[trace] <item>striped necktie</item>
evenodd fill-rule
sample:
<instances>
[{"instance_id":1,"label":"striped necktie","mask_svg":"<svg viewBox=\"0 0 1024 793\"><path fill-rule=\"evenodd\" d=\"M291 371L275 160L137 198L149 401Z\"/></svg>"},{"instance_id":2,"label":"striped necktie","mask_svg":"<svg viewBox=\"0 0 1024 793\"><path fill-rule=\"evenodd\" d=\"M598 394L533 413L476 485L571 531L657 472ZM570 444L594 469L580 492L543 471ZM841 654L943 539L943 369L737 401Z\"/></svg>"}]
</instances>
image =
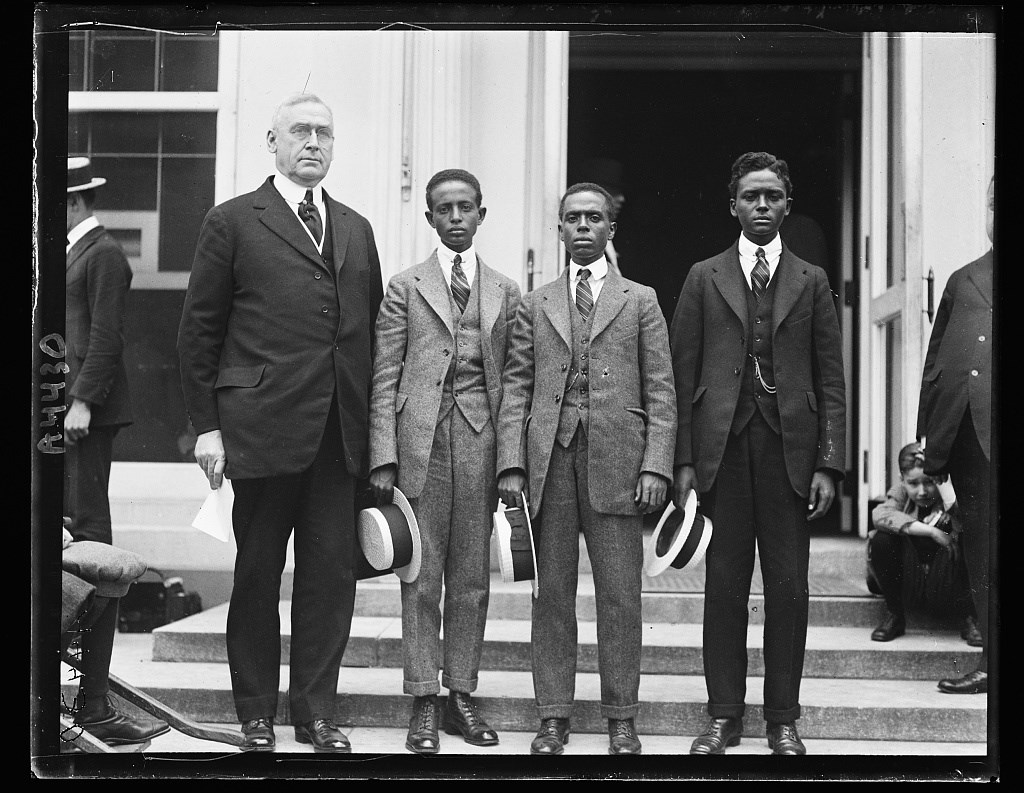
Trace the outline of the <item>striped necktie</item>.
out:
<instances>
[{"instance_id":1,"label":"striped necktie","mask_svg":"<svg viewBox=\"0 0 1024 793\"><path fill-rule=\"evenodd\" d=\"M576 291L576 305L581 315L584 322L588 320L594 304L591 287L588 280L592 272L587 268L582 268L579 272L579 278Z\"/></svg>"},{"instance_id":2,"label":"striped necktie","mask_svg":"<svg viewBox=\"0 0 1024 793\"><path fill-rule=\"evenodd\" d=\"M470 291L470 287L462 266L462 260L460 255L457 253L453 260L451 280L451 286L452 294L459 307L460 313L464 313L467 305Z\"/></svg>"},{"instance_id":3,"label":"striped necktie","mask_svg":"<svg viewBox=\"0 0 1024 793\"><path fill-rule=\"evenodd\" d=\"M320 245L322 240L323 230L322 221L318 210L314 204L312 190L307 190L304 199L299 205L299 216L309 228L317 244Z\"/></svg>"},{"instance_id":4,"label":"striped necktie","mask_svg":"<svg viewBox=\"0 0 1024 793\"><path fill-rule=\"evenodd\" d=\"M757 248L756 253L756 263L751 274L751 285L755 298L759 303L765 292L769 279L769 269L763 248Z\"/></svg>"}]
</instances>

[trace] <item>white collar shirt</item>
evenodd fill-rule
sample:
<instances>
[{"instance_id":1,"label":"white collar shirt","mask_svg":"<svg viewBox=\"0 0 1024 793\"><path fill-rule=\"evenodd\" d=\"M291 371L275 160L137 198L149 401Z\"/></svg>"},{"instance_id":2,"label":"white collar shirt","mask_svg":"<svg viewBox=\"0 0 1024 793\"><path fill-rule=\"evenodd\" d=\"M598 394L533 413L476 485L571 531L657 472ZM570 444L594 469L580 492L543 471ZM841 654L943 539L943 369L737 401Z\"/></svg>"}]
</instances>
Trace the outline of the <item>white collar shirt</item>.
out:
<instances>
[{"instance_id":1,"label":"white collar shirt","mask_svg":"<svg viewBox=\"0 0 1024 793\"><path fill-rule=\"evenodd\" d=\"M608 262L603 253L600 258L585 266L590 271L589 282L595 306L609 270ZM570 260L568 281L570 300L575 304L575 294L579 279L579 273L584 266Z\"/></svg>"},{"instance_id":2,"label":"white collar shirt","mask_svg":"<svg viewBox=\"0 0 1024 793\"><path fill-rule=\"evenodd\" d=\"M78 224L67 233L66 255L69 253L74 244L83 238L89 231L101 225L95 215L91 215Z\"/></svg>"},{"instance_id":3,"label":"white collar shirt","mask_svg":"<svg viewBox=\"0 0 1024 793\"><path fill-rule=\"evenodd\" d=\"M764 250L769 269L769 284L774 276L781 258L782 248L781 236L777 233L773 240L765 245L758 245L749 240L746 236L741 234L739 241L739 261L749 289L751 287L751 274L756 262L756 252L759 247Z\"/></svg>"},{"instance_id":4,"label":"white collar shirt","mask_svg":"<svg viewBox=\"0 0 1024 793\"><path fill-rule=\"evenodd\" d=\"M452 270L454 258L458 254L461 258L461 266L471 289L474 282L477 265L477 257L472 243L468 249L460 253L455 252L439 241L436 254L445 277L446 283L451 287Z\"/></svg>"},{"instance_id":5,"label":"white collar shirt","mask_svg":"<svg viewBox=\"0 0 1024 793\"><path fill-rule=\"evenodd\" d=\"M323 238L318 244L309 228L299 215L299 206L304 200L307 189L311 189L313 194L313 202L317 209L324 225L324 239L326 235L327 215L322 186L318 184L312 188L308 188L292 181L282 174L278 173L273 176L273 184L290 208L302 227L317 247L318 251L322 252Z\"/></svg>"}]
</instances>

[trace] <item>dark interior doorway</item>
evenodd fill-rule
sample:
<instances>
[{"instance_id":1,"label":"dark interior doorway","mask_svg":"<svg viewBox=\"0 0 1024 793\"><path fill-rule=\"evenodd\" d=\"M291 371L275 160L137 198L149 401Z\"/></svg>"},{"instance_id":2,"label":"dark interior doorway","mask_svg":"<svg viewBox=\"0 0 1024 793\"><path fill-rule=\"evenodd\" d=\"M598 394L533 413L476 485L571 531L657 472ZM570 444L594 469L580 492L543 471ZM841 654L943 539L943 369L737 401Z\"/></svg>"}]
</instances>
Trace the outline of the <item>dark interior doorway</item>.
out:
<instances>
[{"instance_id":1,"label":"dark interior doorway","mask_svg":"<svg viewBox=\"0 0 1024 793\"><path fill-rule=\"evenodd\" d=\"M844 179L843 152L853 151L856 162L858 140L844 140L844 135L859 136L859 43L814 42L811 48L790 47L786 58L774 54L773 46L789 44L766 37L748 54L730 52L725 60L702 56L730 46L724 38L686 36L621 40L571 37L568 97L568 182L597 180L583 166L592 158L610 158L622 164L622 186L625 197L614 242L624 276L654 287L669 323L690 266L727 248L740 234L738 222L728 211L730 164L744 151L766 150L788 161L793 184L793 209L780 231L785 242L798 254L827 270L835 294L843 295L842 250ZM841 533L839 503L813 529L816 534Z\"/></svg>"}]
</instances>

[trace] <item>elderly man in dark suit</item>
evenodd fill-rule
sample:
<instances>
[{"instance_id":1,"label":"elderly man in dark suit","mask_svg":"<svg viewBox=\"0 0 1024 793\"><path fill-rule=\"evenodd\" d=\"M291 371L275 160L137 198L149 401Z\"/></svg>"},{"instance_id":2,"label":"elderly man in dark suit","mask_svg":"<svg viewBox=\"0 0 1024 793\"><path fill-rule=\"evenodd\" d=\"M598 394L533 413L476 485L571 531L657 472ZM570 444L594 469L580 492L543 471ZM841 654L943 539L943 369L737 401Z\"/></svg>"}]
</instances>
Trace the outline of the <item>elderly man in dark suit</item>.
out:
<instances>
[{"instance_id":1,"label":"elderly man in dark suit","mask_svg":"<svg viewBox=\"0 0 1024 793\"><path fill-rule=\"evenodd\" d=\"M667 326L653 289L631 281L610 269L603 252L615 229L613 198L596 183L578 183L566 190L559 207L559 232L572 261L559 278L525 295L517 314L503 380L504 394L499 417L498 452L499 494L506 505L519 505L525 491L536 537L538 595L532 610L533 679L541 726L531 745L531 754L561 754L569 736L574 697L577 650L576 596L578 583L579 535L582 528L594 576L602 716L608 720L610 754L639 754L642 747L635 728L640 677L643 515L663 506L670 483L676 416Z\"/></svg>"},{"instance_id":2,"label":"elderly man in dark suit","mask_svg":"<svg viewBox=\"0 0 1024 793\"><path fill-rule=\"evenodd\" d=\"M793 255L778 234L792 203L792 187L786 162L764 152L748 152L733 163L729 207L743 229L739 240L719 255L694 265L686 278L672 321L671 338L679 419L673 497L680 508L693 488L716 528L707 552L703 655L710 723L692 745L690 754L719 754L742 737L746 690L748 601L756 551L760 556L765 598L764 657L764 707L768 743L774 754L805 754L796 726L807 629L809 541L808 522L826 514L845 469L845 384L837 310L825 271Z\"/></svg>"},{"instance_id":3,"label":"elderly man in dark suit","mask_svg":"<svg viewBox=\"0 0 1024 793\"><path fill-rule=\"evenodd\" d=\"M918 435L925 447L924 473L952 481L964 529L962 539L969 580L984 646L976 669L959 678L939 680L938 688L945 693L964 694L984 693L988 688L988 658L990 646L989 599L990 578L989 559L990 534L998 531L998 519L993 522L991 506L995 502L991 480L993 347L993 282L994 248L990 248L983 256L955 271L947 282L935 316L923 371L918 414ZM995 177L990 180L987 195L987 234L993 241Z\"/></svg>"},{"instance_id":4,"label":"elderly man in dark suit","mask_svg":"<svg viewBox=\"0 0 1024 793\"><path fill-rule=\"evenodd\" d=\"M94 215L97 188L105 184L107 179L93 176L89 158L68 158L67 210L66 333L67 395L71 402L63 422L66 444L64 492L65 512L71 519L70 533L77 539L113 543L108 492L113 442L120 428L133 423L127 375L123 359L125 314L132 273L123 251Z\"/></svg>"},{"instance_id":5,"label":"elderly man in dark suit","mask_svg":"<svg viewBox=\"0 0 1024 793\"><path fill-rule=\"evenodd\" d=\"M292 592L289 712L297 740L328 752L350 752L350 743L333 721L339 667L349 636L354 603L357 544L354 501L356 479L367 475L368 416L373 330L383 291L379 260L370 223L358 213L328 196L320 185L333 160L334 130L332 111L315 95L289 96L276 111L266 139L278 171L256 190L210 209L201 230L179 330L178 347L185 400L197 437L195 458L215 489L227 475L234 486L233 528L237 550L227 628L227 645L233 692L247 750L273 750L280 662L279 596L288 540L294 531L295 572Z\"/></svg>"}]
</instances>

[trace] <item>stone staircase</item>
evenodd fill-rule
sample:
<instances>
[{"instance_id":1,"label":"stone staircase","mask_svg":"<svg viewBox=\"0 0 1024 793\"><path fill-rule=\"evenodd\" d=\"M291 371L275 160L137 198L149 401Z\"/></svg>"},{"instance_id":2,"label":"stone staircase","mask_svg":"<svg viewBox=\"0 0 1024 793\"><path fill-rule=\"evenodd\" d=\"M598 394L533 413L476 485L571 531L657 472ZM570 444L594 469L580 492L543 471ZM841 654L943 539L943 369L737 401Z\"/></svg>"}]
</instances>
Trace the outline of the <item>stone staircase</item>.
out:
<instances>
[{"instance_id":1,"label":"stone staircase","mask_svg":"<svg viewBox=\"0 0 1024 793\"><path fill-rule=\"evenodd\" d=\"M812 537L809 629L801 699L803 714L798 726L805 741L866 742L953 746L956 754L985 755L987 734L987 697L942 695L936 688L937 680L973 670L978 652L959 637L959 627L909 615L907 635L889 643L871 642L870 633L884 612L883 601L868 592L864 578L864 540L856 537ZM641 711L636 724L642 736L695 736L705 725L706 690L702 674L703 570L686 575L671 570L656 578L645 578L643 601L644 643L642 652ZM235 725L224 639L227 604L203 591L204 611L145 634L118 634L112 672L196 721ZM337 714L343 727L394 730L390 751L401 752L410 699L403 694L399 579L390 575L359 582L351 637L340 675ZM492 587L479 687L474 696L487 722L501 732L532 734L537 725L530 668L530 583L503 584L492 552ZM166 511L144 506L137 497L114 504L123 516L114 541L153 558L168 558L152 565L184 576L189 587L197 580L213 581L223 592L233 549L187 527L186 516L194 515L205 492L189 480L192 500L170 497ZM579 643L574 734L604 734L607 724L600 718L594 591L582 537L578 603ZM763 745L762 676L763 603L757 566L750 603L747 735ZM282 629L282 688L277 723L290 724L285 691L290 645L290 585L287 577L280 609ZM180 545L213 542L212 554L191 554L208 565L183 564ZM672 749L685 754L688 739ZM64 695L74 695L72 683L66 682Z\"/></svg>"}]
</instances>

